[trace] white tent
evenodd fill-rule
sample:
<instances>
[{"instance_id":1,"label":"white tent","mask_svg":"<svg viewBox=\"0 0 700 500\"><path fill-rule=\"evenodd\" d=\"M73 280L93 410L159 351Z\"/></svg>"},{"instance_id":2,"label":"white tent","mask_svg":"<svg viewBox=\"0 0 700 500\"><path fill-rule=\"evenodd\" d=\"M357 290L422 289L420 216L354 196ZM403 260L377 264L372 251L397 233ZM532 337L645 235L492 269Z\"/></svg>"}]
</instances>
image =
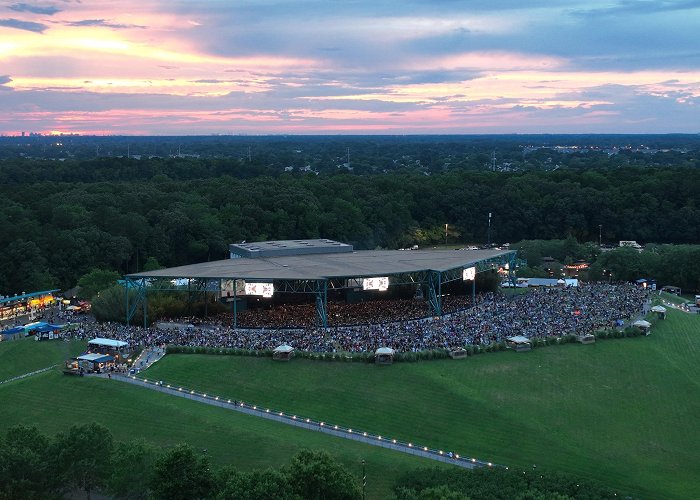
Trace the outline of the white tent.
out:
<instances>
[{"instance_id":1,"label":"white tent","mask_svg":"<svg viewBox=\"0 0 700 500\"><path fill-rule=\"evenodd\" d=\"M651 308L652 313L653 312L660 313L664 313L668 310L666 308L660 305L657 305Z\"/></svg>"},{"instance_id":2,"label":"white tent","mask_svg":"<svg viewBox=\"0 0 700 500\"><path fill-rule=\"evenodd\" d=\"M651 323L647 321L643 320L638 320L633 323L633 326L646 329L651 327Z\"/></svg>"},{"instance_id":3,"label":"white tent","mask_svg":"<svg viewBox=\"0 0 700 500\"><path fill-rule=\"evenodd\" d=\"M278 360L288 361L293 355L295 349L291 346L286 344L282 344L273 350L273 359Z\"/></svg>"}]
</instances>

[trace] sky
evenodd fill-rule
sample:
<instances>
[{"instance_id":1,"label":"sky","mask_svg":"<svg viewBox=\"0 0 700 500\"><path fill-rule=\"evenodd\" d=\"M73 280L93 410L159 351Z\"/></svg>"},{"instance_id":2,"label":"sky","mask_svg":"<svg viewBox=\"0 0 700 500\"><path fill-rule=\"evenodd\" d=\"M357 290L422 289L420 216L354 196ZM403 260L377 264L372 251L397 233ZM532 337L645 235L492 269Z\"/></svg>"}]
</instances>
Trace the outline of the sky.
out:
<instances>
[{"instance_id":1,"label":"sky","mask_svg":"<svg viewBox=\"0 0 700 500\"><path fill-rule=\"evenodd\" d=\"M700 0L292 0L49 0L20 2L0 0L0 135L27 133L124 135L299 134L489 134L512 133L699 133L700 121Z\"/></svg>"}]
</instances>

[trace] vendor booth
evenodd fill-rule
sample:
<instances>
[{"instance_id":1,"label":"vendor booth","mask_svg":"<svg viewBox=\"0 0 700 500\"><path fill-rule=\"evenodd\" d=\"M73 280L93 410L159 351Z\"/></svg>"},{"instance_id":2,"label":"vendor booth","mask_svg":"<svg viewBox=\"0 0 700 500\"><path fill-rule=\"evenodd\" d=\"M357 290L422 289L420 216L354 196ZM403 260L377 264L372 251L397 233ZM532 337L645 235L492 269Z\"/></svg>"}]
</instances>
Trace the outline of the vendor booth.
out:
<instances>
[{"instance_id":1,"label":"vendor booth","mask_svg":"<svg viewBox=\"0 0 700 500\"><path fill-rule=\"evenodd\" d=\"M633 323L633 326L641 330L645 335L649 335L650 333L651 323L645 320L638 320Z\"/></svg>"},{"instance_id":2,"label":"vendor booth","mask_svg":"<svg viewBox=\"0 0 700 500\"><path fill-rule=\"evenodd\" d=\"M450 357L453 359L463 359L467 357L467 351L464 349L460 347L461 348L456 348L450 351Z\"/></svg>"},{"instance_id":3,"label":"vendor booth","mask_svg":"<svg viewBox=\"0 0 700 500\"><path fill-rule=\"evenodd\" d=\"M394 349L387 347L379 347L375 352L375 364L392 364L394 359L394 355L395 353Z\"/></svg>"},{"instance_id":4,"label":"vendor booth","mask_svg":"<svg viewBox=\"0 0 700 500\"><path fill-rule=\"evenodd\" d=\"M113 356L96 353L88 353L75 358L80 369L87 373L103 373L109 370L115 366L115 359Z\"/></svg>"},{"instance_id":5,"label":"vendor booth","mask_svg":"<svg viewBox=\"0 0 700 500\"><path fill-rule=\"evenodd\" d=\"M273 354L273 359L280 361L289 361L294 353L294 348L289 345L283 344L274 349Z\"/></svg>"},{"instance_id":6,"label":"vendor booth","mask_svg":"<svg viewBox=\"0 0 700 500\"><path fill-rule=\"evenodd\" d=\"M584 334L582 334L576 335L576 339L579 343L586 344L590 344L595 343L596 339L595 335L588 333Z\"/></svg>"},{"instance_id":7,"label":"vendor booth","mask_svg":"<svg viewBox=\"0 0 700 500\"><path fill-rule=\"evenodd\" d=\"M666 308L660 305L656 305L651 308L652 313L653 312L658 314L659 319L665 319L667 310L666 309Z\"/></svg>"},{"instance_id":8,"label":"vendor booth","mask_svg":"<svg viewBox=\"0 0 700 500\"><path fill-rule=\"evenodd\" d=\"M25 335L25 331L24 327L19 326L0 331L0 340L13 340L19 337L23 337Z\"/></svg>"},{"instance_id":9,"label":"vendor booth","mask_svg":"<svg viewBox=\"0 0 700 500\"><path fill-rule=\"evenodd\" d=\"M518 335L506 338L506 346L511 349L515 350L517 352L523 351L527 351L531 350L531 345L530 340L526 337Z\"/></svg>"},{"instance_id":10,"label":"vendor booth","mask_svg":"<svg viewBox=\"0 0 700 500\"><path fill-rule=\"evenodd\" d=\"M98 353L113 356L117 361L122 362L128 358L130 353L130 350L127 342L103 338L96 338L89 341L87 347L88 353Z\"/></svg>"},{"instance_id":11,"label":"vendor booth","mask_svg":"<svg viewBox=\"0 0 700 500\"><path fill-rule=\"evenodd\" d=\"M39 327L34 330L35 338L36 341L47 340L53 340L62 338L62 334L61 330L63 325L46 324Z\"/></svg>"}]
</instances>

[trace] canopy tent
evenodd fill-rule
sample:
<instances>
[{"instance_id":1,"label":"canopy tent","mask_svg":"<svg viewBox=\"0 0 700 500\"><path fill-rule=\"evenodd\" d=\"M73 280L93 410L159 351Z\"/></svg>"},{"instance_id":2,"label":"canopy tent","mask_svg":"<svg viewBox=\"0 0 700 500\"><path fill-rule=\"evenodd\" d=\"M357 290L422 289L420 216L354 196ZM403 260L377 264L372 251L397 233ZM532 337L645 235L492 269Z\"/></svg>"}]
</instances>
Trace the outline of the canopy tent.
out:
<instances>
[{"instance_id":1,"label":"canopy tent","mask_svg":"<svg viewBox=\"0 0 700 500\"><path fill-rule=\"evenodd\" d=\"M513 349L517 352L518 351L527 351L531 349L531 344L528 338L521 335L509 337L506 340L506 344L509 348Z\"/></svg>"},{"instance_id":2,"label":"canopy tent","mask_svg":"<svg viewBox=\"0 0 700 500\"><path fill-rule=\"evenodd\" d=\"M282 344L273 350L273 359L285 361L289 361L293 355L295 349L291 346L286 344Z\"/></svg>"},{"instance_id":3,"label":"canopy tent","mask_svg":"<svg viewBox=\"0 0 700 500\"><path fill-rule=\"evenodd\" d=\"M656 305L651 308L651 311L654 312L660 313L664 313L668 310L666 308L660 305Z\"/></svg>"},{"instance_id":4,"label":"canopy tent","mask_svg":"<svg viewBox=\"0 0 700 500\"><path fill-rule=\"evenodd\" d=\"M645 320L638 320L633 323L634 327L638 328L643 331L645 335L649 335L650 331L651 323Z\"/></svg>"},{"instance_id":5,"label":"canopy tent","mask_svg":"<svg viewBox=\"0 0 700 500\"><path fill-rule=\"evenodd\" d=\"M96 338L89 341L87 345L92 346L108 347L117 349L129 346L127 342L110 339L102 338Z\"/></svg>"},{"instance_id":6,"label":"canopy tent","mask_svg":"<svg viewBox=\"0 0 700 500\"><path fill-rule=\"evenodd\" d=\"M10 328L6 330L0 331L0 334L5 335L12 335L22 333L24 333L26 328L19 326L11 328Z\"/></svg>"},{"instance_id":7,"label":"canopy tent","mask_svg":"<svg viewBox=\"0 0 700 500\"><path fill-rule=\"evenodd\" d=\"M110 361L114 361L114 357L109 355L105 355L97 353L89 353L77 357L78 360L83 361L88 361L94 363L101 363Z\"/></svg>"},{"instance_id":8,"label":"canopy tent","mask_svg":"<svg viewBox=\"0 0 700 500\"><path fill-rule=\"evenodd\" d=\"M375 352L375 363L380 364L392 364L393 362L395 351L394 349L387 347L379 347Z\"/></svg>"}]
</instances>

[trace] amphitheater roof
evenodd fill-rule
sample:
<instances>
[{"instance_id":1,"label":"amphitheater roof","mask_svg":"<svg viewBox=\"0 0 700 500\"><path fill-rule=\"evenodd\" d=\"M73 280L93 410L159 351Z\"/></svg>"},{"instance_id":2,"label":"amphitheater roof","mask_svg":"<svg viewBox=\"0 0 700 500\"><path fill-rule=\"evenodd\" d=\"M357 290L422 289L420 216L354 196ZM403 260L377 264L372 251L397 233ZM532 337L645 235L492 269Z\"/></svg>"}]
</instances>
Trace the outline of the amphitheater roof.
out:
<instances>
[{"instance_id":1,"label":"amphitheater roof","mask_svg":"<svg viewBox=\"0 0 700 500\"><path fill-rule=\"evenodd\" d=\"M130 278L171 278L267 280L319 280L336 278L381 276L404 273L424 271L438 271L442 272L460 267L469 267L479 262L508 254L514 251L488 249L481 250L374 250L324 254L287 256L268 258L237 258L206 262L126 275Z\"/></svg>"}]
</instances>

